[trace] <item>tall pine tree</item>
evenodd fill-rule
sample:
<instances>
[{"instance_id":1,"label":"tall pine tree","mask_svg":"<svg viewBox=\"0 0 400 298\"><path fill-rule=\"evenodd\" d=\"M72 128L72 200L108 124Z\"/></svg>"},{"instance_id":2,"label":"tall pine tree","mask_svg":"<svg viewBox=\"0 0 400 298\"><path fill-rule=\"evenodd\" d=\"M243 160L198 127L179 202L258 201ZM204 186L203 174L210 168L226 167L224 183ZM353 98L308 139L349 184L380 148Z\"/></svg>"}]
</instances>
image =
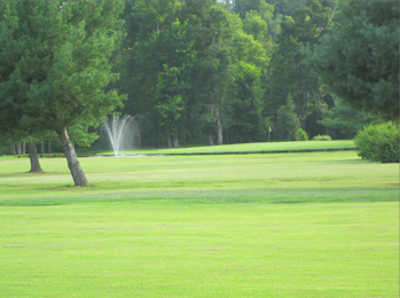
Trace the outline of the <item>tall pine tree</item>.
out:
<instances>
[{"instance_id":1,"label":"tall pine tree","mask_svg":"<svg viewBox=\"0 0 400 298\"><path fill-rule=\"evenodd\" d=\"M29 0L23 1L5 0L0 3L0 28L1 32L0 61L1 68L0 89L0 110L4 113L12 113L12 117L18 120L18 126L36 131L44 131L51 130L56 132L62 145L75 185L84 187L88 182L79 162L68 133L68 128L81 121L98 121L121 103L121 98L115 90L106 90L107 86L119 76L112 71L111 58L114 52L118 48L123 36L121 14L123 10L124 0L111 1L103 0L86 1L82 0Z\"/></svg>"}]
</instances>

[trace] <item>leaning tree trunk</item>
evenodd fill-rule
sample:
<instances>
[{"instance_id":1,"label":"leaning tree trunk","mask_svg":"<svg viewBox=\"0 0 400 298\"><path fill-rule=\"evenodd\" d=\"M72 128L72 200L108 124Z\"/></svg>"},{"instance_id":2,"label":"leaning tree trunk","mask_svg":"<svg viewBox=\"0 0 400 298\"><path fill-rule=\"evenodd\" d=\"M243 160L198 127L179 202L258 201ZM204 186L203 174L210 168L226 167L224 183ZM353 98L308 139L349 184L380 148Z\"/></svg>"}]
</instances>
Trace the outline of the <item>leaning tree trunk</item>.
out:
<instances>
[{"instance_id":1,"label":"leaning tree trunk","mask_svg":"<svg viewBox=\"0 0 400 298\"><path fill-rule=\"evenodd\" d=\"M30 161L31 168L29 172L32 173L38 173L43 172L41 168L37 151L37 148L35 143L31 142L32 143L28 143L28 149L29 153Z\"/></svg>"},{"instance_id":2,"label":"leaning tree trunk","mask_svg":"<svg viewBox=\"0 0 400 298\"><path fill-rule=\"evenodd\" d=\"M64 128L56 132L57 133L63 148L64 154L68 162L68 166L74 181L75 186L87 186L88 182L86 177L81 167L79 162L73 145L69 137L67 129Z\"/></svg>"}]
</instances>

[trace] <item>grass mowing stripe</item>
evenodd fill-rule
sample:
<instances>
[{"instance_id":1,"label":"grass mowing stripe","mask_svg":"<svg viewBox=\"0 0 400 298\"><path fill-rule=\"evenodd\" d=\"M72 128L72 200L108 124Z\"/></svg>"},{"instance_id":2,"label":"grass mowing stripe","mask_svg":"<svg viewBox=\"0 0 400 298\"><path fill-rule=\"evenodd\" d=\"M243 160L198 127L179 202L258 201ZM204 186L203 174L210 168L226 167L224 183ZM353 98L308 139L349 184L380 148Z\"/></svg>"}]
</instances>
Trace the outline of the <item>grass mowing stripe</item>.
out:
<instances>
[{"instance_id":1,"label":"grass mowing stripe","mask_svg":"<svg viewBox=\"0 0 400 298\"><path fill-rule=\"evenodd\" d=\"M134 153L143 154L180 154L203 153L224 153L229 152L233 153L238 152L246 152L263 151L261 152L276 151L301 150L315 150L338 149L348 149L355 148L354 142L351 140L335 140L331 141L301 141L279 142L263 142L253 143L233 144L210 146L201 146L189 147L173 148L151 149L139 149L131 151L125 151L126 154ZM103 152L102 154L110 154L110 152Z\"/></svg>"},{"instance_id":2,"label":"grass mowing stripe","mask_svg":"<svg viewBox=\"0 0 400 298\"><path fill-rule=\"evenodd\" d=\"M87 173L91 184L88 188L74 188L64 159L43 159L42 164L47 173L42 175L25 174L29 161L25 159L0 159L0 296L9 297L284 297L396 297L398 293L399 245L398 164L379 164L360 160L354 152L319 153L238 156L118 158L82 158L81 162Z\"/></svg>"}]
</instances>

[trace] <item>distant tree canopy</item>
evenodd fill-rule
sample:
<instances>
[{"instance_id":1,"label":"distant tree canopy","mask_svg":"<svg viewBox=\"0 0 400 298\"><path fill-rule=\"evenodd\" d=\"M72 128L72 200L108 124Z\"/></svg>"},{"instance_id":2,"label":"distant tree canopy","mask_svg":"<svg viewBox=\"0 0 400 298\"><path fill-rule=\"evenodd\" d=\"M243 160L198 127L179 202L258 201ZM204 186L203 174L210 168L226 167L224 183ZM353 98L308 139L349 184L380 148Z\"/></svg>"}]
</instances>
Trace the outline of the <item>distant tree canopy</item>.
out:
<instances>
[{"instance_id":1,"label":"distant tree canopy","mask_svg":"<svg viewBox=\"0 0 400 298\"><path fill-rule=\"evenodd\" d=\"M79 145L89 146L96 138L97 127L104 117L114 112L135 115L141 145L158 147L198 144L214 144L276 140L292 140L331 133L335 138L352 138L356 129L371 121L372 116L393 119L399 114L398 100L399 60L399 6L395 0L358 1L354 0L240 0L231 1L201 0L25 0L5 0L0 2L0 133L8 145L23 140L36 140L58 136L72 168L79 168L69 136ZM128 94L124 106L120 94ZM77 182L84 173L78 169Z\"/></svg>"},{"instance_id":2,"label":"distant tree canopy","mask_svg":"<svg viewBox=\"0 0 400 298\"><path fill-rule=\"evenodd\" d=\"M400 73L399 69L400 19L400 3L396 0L362 1L354 0L344 1L335 19L334 26L323 38L314 55L314 61L323 80L336 95L351 103L353 107L374 113L388 119L395 119L400 116L399 105L399 91Z\"/></svg>"},{"instance_id":3,"label":"distant tree canopy","mask_svg":"<svg viewBox=\"0 0 400 298\"><path fill-rule=\"evenodd\" d=\"M128 32L126 58L126 71L122 77L121 85L129 96L125 110L129 113L138 113L150 119L156 139L166 141L171 146L176 146L181 143L196 142L203 137L211 143L221 144L231 136L230 132L234 131L231 140L253 140L262 130L263 90L261 83L269 61L269 54L265 46L251 35L243 31L241 19L225 7L212 1L151 1L137 0L130 3L128 20ZM265 38L269 33L262 33Z\"/></svg>"}]
</instances>

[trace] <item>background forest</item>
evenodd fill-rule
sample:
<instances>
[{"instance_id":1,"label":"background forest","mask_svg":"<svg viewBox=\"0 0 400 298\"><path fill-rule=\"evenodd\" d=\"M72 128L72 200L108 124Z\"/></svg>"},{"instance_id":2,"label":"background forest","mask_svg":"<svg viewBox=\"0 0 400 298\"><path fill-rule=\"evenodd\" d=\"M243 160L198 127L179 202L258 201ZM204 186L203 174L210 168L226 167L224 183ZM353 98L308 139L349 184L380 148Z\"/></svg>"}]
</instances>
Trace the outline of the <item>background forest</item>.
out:
<instances>
[{"instance_id":1,"label":"background forest","mask_svg":"<svg viewBox=\"0 0 400 298\"><path fill-rule=\"evenodd\" d=\"M114 113L134 115L137 129L136 147L174 147L198 144L214 144L285 140L305 140L327 134L334 139L352 139L359 129L380 116L372 111L366 112L362 109L354 109L340 96L340 92L332 92L328 83L330 78L323 75L323 55L318 55L316 50L332 28L341 24L344 18L337 18L345 1L329 0L238 0L234 1L196 0L119 0L110 2L119 13L118 27L114 19L103 24L94 19L92 26L99 25L106 30L113 21L114 37L108 62L119 79L114 76L103 81L110 98L107 106L98 104L99 116L92 112L86 117L68 120L69 132L74 143L80 148L92 146L96 149L108 148L107 140L97 137L103 133L101 126L105 119L103 115ZM27 125L19 130L5 136L1 145L3 153L21 153L25 151L23 140L41 145L39 151L44 152L51 151L59 145L51 130L44 132L41 128L26 134ZM35 112L36 121L54 121L48 118L39 120L43 116ZM90 54L97 55L106 50L99 47ZM112 9L100 1L103 9ZM13 117L11 112L4 110L5 115ZM97 108L95 100L91 106ZM355 41L358 33L354 32Z\"/></svg>"},{"instance_id":2,"label":"background forest","mask_svg":"<svg viewBox=\"0 0 400 298\"><path fill-rule=\"evenodd\" d=\"M339 99L330 94L309 61L314 47L332 24L333 17L337 8L335 0L290 1L262 0L242 0L224 5L211 0L197 1L152 1L139 0L128 2L126 9L127 36L122 57L124 69L122 73L119 88L129 96L122 112L138 116L143 146L175 146L191 144L215 144L249 142L272 140L302 140L321 134L328 134L335 138L352 138L356 132L368 119L368 115L354 111Z\"/></svg>"}]
</instances>

